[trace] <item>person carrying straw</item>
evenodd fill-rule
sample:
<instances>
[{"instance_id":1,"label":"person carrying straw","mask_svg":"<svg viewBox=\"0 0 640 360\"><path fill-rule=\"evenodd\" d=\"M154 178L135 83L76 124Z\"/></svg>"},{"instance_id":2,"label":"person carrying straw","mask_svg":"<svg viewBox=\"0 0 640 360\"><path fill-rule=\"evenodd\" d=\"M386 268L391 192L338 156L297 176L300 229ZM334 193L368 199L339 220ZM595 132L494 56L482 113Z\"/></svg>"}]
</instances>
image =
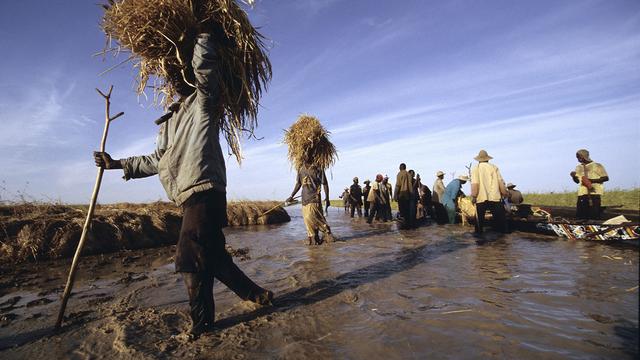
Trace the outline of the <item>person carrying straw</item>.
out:
<instances>
[{"instance_id":1,"label":"person carrying straw","mask_svg":"<svg viewBox=\"0 0 640 360\"><path fill-rule=\"evenodd\" d=\"M270 304L274 293L259 286L238 268L225 248L223 227L227 226L226 171L224 156L219 140L219 133L224 133L232 153L241 161L239 138L243 130L252 131L256 123L257 108L262 89L271 78L271 65L264 52L261 36L250 23L246 13L232 0L171 1L159 3L153 0L111 1L107 4L102 26L109 39L115 39L120 47L130 51L139 71L140 91L144 90L150 75L159 80L153 86L156 93L164 96L161 102L169 111L155 122L160 126L155 151L148 155L113 160L107 152L94 152L95 165L107 169L123 169L125 180L157 175L169 198L183 209L183 219L175 254L175 270L182 274L188 292L192 325L190 333L194 338L213 329L215 311L213 293L214 277L221 281L241 298L263 305Z\"/></svg>"},{"instance_id":2,"label":"person carrying straw","mask_svg":"<svg viewBox=\"0 0 640 360\"><path fill-rule=\"evenodd\" d=\"M334 146L328 139L328 133L317 118L309 115L301 115L298 119L285 133L284 141L288 146L288 158L297 171L296 183L290 197L286 201L290 201L302 187L302 212L307 234L307 245L319 245L325 242L330 243L335 241L330 228L323 213L322 206L321 190L324 189L326 206L330 205L328 182L324 171L334 164L337 152ZM319 231L325 233L322 240L319 236Z\"/></svg>"}]
</instances>

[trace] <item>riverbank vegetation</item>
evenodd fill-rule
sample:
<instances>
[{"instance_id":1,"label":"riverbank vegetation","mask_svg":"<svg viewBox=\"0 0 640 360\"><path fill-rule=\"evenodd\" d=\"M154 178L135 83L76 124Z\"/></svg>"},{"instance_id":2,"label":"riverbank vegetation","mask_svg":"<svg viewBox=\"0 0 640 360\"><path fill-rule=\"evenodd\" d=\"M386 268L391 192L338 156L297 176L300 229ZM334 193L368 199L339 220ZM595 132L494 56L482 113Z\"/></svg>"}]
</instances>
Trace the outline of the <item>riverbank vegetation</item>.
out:
<instances>
[{"instance_id":1,"label":"riverbank vegetation","mask_svg":"<svg viewBox=\"0 0 640 360\"><path fill-rule=\"evenodd\" d=\"M22 203L0 205L0 265L30 261L71 257L74 253L80 237L87 210L87 205L68 205L45 203L21 202ZM176 244L182 220L181 209L172 204L164 202L156 202L148 204L139 204L123 203L97 206L93 219L88 241L83 251L83 255L108 253L115 251L157 247ZM283 223L291 220L285 209L273 201L240 201L228 203L227 213L230 226Z\"/></svg>"}]
</instances>

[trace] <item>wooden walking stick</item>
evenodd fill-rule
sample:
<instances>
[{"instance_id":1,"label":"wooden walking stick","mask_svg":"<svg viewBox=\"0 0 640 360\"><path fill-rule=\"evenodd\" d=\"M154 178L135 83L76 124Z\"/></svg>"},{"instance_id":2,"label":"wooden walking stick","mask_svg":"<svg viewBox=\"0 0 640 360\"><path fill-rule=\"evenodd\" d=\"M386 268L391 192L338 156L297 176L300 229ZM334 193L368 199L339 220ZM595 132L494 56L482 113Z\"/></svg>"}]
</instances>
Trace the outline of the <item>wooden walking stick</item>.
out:
<instances>
[{"instance_id":1,"label":"wooden walking stick","mask_svg":"<svg viewBox=\"0 0 640 360\"><path fill-rule=\"evenodd\" d=\"M290 202L290 203L286 201L282 203L279 203L270 209L258 216L261 217L262 217L275 210L280 207L284 208L285 207L297 204L299 201L295 200L301 197L301 195L294 197L294 201Z\"/></svg>"},{"instance_id":2,"label":"wooden walking stick","mask_svg":"<svg viewBox=\"0 0 640 360\"><path fill-rule=\"evenodd\" d=\"M105 169L99 166L95 183L91 200L81 236L74 256L63 295L61 305L55 326L57 328L61 327L66 306L71 293L79 259L83 246L86 240L94 211L97 198L101 183L102 177ZM105 99L106 105L106 111L104 128L99 151L104 152L110 122L125 114L121 112L112 117L110 115L110 97L112 92L113 86L110 86L108 93L106 95L98 89L95 90Z\"/></svg>"}]
</instances>

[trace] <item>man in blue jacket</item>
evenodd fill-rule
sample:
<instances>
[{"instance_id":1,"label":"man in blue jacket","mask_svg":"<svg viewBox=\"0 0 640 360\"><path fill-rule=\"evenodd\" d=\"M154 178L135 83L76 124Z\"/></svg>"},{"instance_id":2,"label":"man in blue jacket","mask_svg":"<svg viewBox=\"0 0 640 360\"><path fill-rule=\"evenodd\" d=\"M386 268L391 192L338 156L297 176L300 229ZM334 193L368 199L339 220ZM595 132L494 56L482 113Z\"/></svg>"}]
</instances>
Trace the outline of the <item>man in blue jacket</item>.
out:
<instances>
[{"instance_id":1,"label":"man in blue jacket","mask_svg":"<svg viewBox=\"0 0 640 360\"><path fill-rule=\"evenodd\" d=\"M451 181L446 187L443 196L441 200L447 212L450 224L454 224L456 219L456 200L460 195L462 186L469 180L468 176L463 175Z\"/></svg>"}]
</instances>

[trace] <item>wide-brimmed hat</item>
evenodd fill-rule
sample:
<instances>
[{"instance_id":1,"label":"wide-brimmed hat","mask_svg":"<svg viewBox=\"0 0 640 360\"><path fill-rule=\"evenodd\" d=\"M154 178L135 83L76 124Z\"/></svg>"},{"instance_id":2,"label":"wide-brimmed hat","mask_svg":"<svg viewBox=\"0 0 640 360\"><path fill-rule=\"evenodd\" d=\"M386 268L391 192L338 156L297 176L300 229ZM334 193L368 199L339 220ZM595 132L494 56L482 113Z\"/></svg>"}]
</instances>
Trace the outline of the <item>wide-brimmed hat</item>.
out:
<instances>
[{"instance_id":1,"label":"wide-brimmed hat","mask_svg":"<svg viewBox=\"0 0 640 360\"><path fill-rule=\"evenodd\" d=\"M357 176L353 178L353 181L358 181L359 180Z\"/></svg>"},{"instance_id":2,"label":"wide-brimmed hat","mask_svg":"<svg viewBox=\"0 0 640 360\"><path fill-rule=\"evenodd\" d=\"M462 175L458 177L459 180L467 182L465 181L469 181L469 177L465 175Z\"/></svg>"},{"instance_id":3,"label":"wide-brimmed hat","mask_svg":"<svg viewBox=\"0 0 640 360\"><path fill-rule=\"evenodd\" d=\"M368 178L367 180L366 180L362 183L369 184L371 182Z\"/></svg>"},{"instance_id":4,"label":"wide-brimmed hat","mask_svg":"<svg viewBox=\"0 0 640 360\"><path fill-rule=\"evenodd\" d=\"M509 183L505 186L508 188L515 188L516 186L515 184Z\"/></svg>"},{"instance_id":5,"label":"wide-brimmed hat","mask_svg":"<svg viewBox=\"0 0 640 360\"><path fill-rule=\"evenodd\" d=\"M488 155L487 151L485 150L480 150L478 154L474 159L480 162L485 161L492 159L492 157Z\"/></svg>"},{"instance_id":6,"label":"wide-brimmed hat","mask_svg":"<svg viewBox=\"0 0 640 360\"><path fill-rule=\"evenodd\" d=\"M590 162L592 161L589 156L589 151L585 149L581 149L576 152L576 155L579 155L587 161Z\"/></svg>"},{"instance_id":7,"label":"wide-brimmed hat","mask_svg":"<svg viewBox=\"0 0 640 360\"><path fill-rule=\"evenodd\" d=\"M444 174L444 172L440 171L437 171L436 175L437 177L445 175Z\"/></svg>"}]
</instances>

